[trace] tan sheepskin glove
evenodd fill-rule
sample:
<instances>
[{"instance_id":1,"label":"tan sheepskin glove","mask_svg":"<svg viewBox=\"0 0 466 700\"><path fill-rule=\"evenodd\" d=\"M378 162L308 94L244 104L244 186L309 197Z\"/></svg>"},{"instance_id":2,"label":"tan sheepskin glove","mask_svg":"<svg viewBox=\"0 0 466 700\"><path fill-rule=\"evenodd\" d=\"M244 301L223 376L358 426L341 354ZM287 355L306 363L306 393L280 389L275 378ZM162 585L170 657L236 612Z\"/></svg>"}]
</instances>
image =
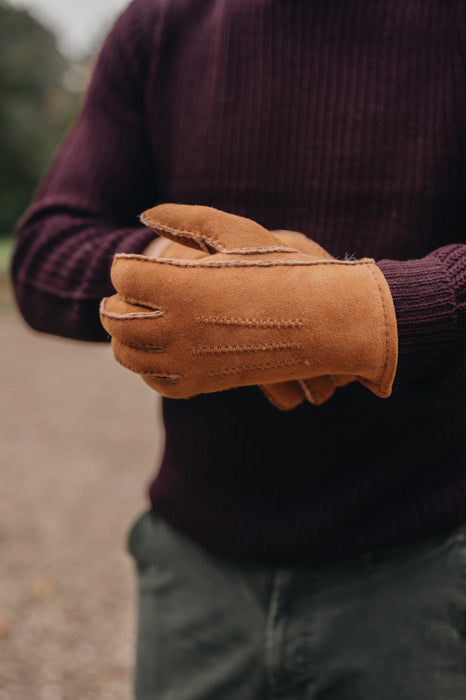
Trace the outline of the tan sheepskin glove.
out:
<instances>
[{"instance_id":1,"label":"tan sheepskin glove","mask_svg":"<svg viewBox=\"0 0 466 700\"><path fill-rule=\"evenodd\" d=\"M181 260L122 254L115 256L111 276L117 294L102 301L101 320L112 340L115 357L122 365L142 375L146 382L165 397L184 398L245 385L261 385L326 376L354 376L377 396L390 396L397 365L397 325L391 293L383 274L372 259L338 261L326 258L319 260L280 243L272 234L253 221L201 206L164 204L149 210L140 219L158 234L205 252L205 257Z\"/></svg>"},{"instance_id":2,"label":"tan sheepskin glove","mask_svg":"<svg viewBox=\"0 0 466 700\"><path fill-rule=\"evenodd\" d=\"M306 401L315 405L320 405L326 401L334 394L336 387L345 385L356 378L334 377L327 376L303 380L293 380L260 386L261 390L273 405L282 410L291 410ZM158 238L143 252L150 257L169 259L197 259L205 256L205 252L198 249L191 248L165 238ZM318 244L300 233L286 230L280 230L272 232L282 244L307 254L316 259L328 258L332 259L331 255Z\"/></svg>"}]
</instances>

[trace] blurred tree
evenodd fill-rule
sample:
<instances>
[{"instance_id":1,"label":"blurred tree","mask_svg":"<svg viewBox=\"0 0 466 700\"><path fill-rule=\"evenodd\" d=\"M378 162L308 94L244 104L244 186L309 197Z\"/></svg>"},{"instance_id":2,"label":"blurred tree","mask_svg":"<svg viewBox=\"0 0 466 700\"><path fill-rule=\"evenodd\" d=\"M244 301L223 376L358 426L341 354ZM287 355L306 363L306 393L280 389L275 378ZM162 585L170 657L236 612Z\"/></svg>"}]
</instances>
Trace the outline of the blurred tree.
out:
<instances>
[{"instance_id":1,"label":"blurred tree","mask_svg":"<svg viewBox=\"0 0 466 700\"><path fill-rule=\"evenodd\" d=\"M0 0L0 236L11 235L17 220L28 204L34 191L66 129L77 113L79 102L79 92L67 89L65 85L65 78L72 71L72 67L58 49L55 35L24 10L14 8L4 1Z\"/></svg>"}]
</instances>

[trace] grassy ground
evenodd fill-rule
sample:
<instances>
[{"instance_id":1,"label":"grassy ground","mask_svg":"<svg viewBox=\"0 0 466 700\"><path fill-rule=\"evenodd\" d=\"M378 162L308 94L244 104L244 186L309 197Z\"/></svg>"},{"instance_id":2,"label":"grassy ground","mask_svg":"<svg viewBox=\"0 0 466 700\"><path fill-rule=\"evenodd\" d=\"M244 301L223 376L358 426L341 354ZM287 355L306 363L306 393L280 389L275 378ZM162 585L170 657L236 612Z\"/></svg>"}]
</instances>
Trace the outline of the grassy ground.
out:
<instances>
[{"instance_id":1,"label":"grassy ground","mask_svg":"<svg viewBox=\"0 0 466 700\"><path fill-rule=\"evenodd\" d=\"M12 250L12 239L8 238L0 238L0 278L6 277L8 273Z\"/></svg>"},{"instance_id":2,"label":"grassy ground","mask_svg":"<svg viewBox=\"0 0 466 700\"><path fill-rule=\"evenodd\" d=\"M44 336L30 331L17 316L5 278L0 285L0 328L2 401L0 405L2 506L0 512L0 700L128 700L131 696L131 673L135 627L134 584L132 563L125 551L126 533L131 522L147 505L145 489L154 471L162 441L158 403L154 395L139 378L114 364L109 347ZM1 254L3 261L8 255L3 246Z\"/></svg>"}]
</instances>

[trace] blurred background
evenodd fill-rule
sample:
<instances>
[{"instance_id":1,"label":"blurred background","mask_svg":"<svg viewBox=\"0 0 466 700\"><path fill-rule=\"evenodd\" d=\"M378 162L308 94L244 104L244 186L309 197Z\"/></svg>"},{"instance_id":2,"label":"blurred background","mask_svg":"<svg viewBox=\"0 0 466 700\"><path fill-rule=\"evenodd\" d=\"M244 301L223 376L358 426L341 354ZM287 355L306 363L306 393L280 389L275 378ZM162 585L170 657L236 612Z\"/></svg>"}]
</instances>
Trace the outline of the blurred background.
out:
<instances>
[{"instance_id":1,"label":"blurred background","mask_svg":"<svg viewBox=\"0 0 466 700\"><path fill-rule=\"evenodd\" d=\"M64 135L76 117L97 50L118 13L128 4L123 0L11 0L0 0L0 330L2 399L0 409L2 497L0 511L0 700L119 700L130 698L135 626L135 595L132 563L124 548L129 526L147 505L146 489L161 451L160 406L155 396L142 381L114 364L108 346L75 342L34 333L21 320L14 305L8 275L14 228Z\"/></svg>"}]
</instances>

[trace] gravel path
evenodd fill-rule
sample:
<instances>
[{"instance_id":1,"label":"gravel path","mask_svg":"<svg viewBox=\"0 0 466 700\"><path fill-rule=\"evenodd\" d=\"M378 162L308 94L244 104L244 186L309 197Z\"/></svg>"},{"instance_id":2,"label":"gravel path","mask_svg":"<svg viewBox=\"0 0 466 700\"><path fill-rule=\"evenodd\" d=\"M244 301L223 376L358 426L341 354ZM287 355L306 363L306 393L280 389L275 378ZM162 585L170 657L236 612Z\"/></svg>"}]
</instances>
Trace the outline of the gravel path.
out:
<instances>
[{"instance_id":1,"label":"gravel path","mask_svg":"<svg viewBox=\"0 0 466 700\"><path fill-rule=\"evenodd\" d=\"M134 583L131 558L125 553L126 532L132 522L147 505L146 489L159 455L163 439L160 424L160 403L140 379L115 364L108 346L69 341L34 333L21 322L3 294L0 312L1 445L0 572L0 700L129 700L135 628Z\"/></svg>"}]
</instances>

